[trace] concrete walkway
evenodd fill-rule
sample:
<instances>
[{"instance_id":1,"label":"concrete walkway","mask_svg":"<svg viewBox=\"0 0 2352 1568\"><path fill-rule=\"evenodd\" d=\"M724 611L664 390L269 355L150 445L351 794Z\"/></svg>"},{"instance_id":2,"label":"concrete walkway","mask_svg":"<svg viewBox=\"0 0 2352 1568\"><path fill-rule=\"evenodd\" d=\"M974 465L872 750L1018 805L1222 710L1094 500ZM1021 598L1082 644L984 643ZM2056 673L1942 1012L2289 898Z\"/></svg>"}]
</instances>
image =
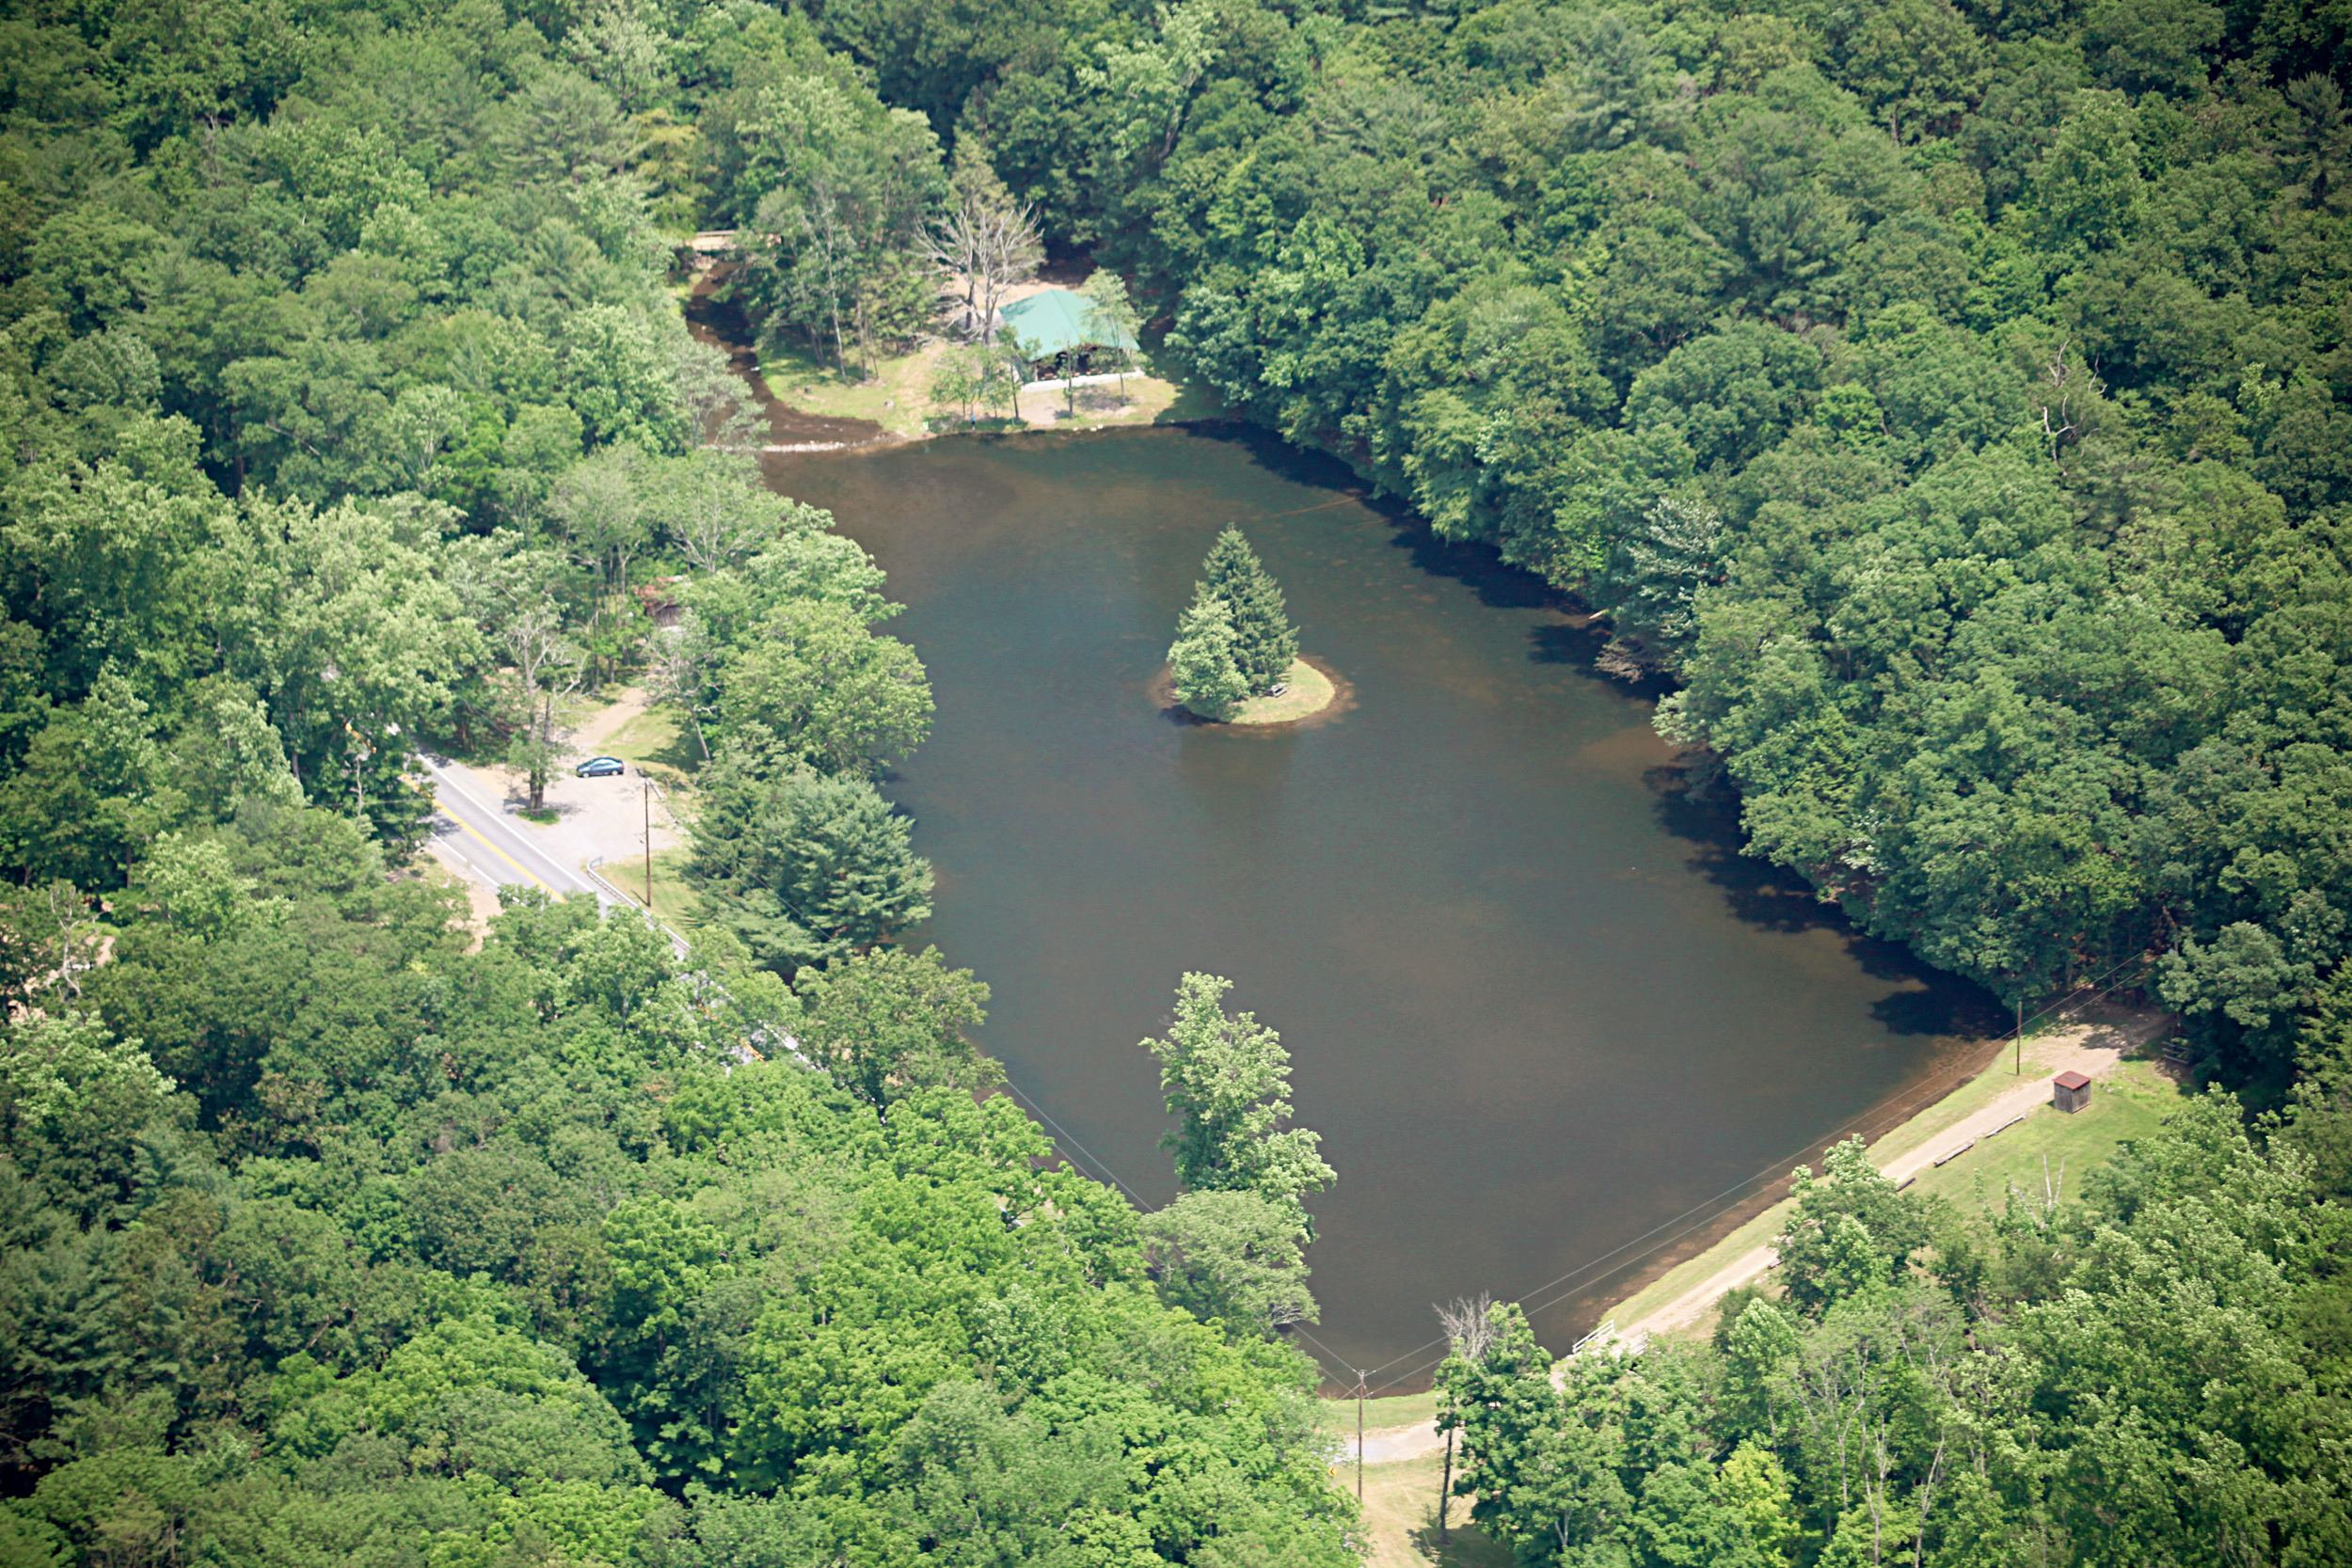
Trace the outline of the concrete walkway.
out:
<instances>
[{"instance_id":1,"label":"concrete walkway","mask_svg":"<svg viewBox=\"0 0 2352 1568\"><path fill-rule=\"evenodd\" d=\"M2097 1079L2113 1070L2126 1052L2140 1047L2163 1021L2160 1017L2125 1030L2107 1024L2083 1024L2028 1043L2037 1065L2019 1086L1925 1139L1917 1148L1896 1157L1880 1168L1900 1184L1983 1138L1994 1135L2036 1106L2052 1101L2052 1080L2070 1069ZM1745 1253L1662 1307L1613 1336L1593 1339L1588 1350L1637 1354L1655 1337L1685 1329L1698 1323L1723 1295L1765 1275L1777 1261L1776 1252L1767 1244ZM1443 1438L1432 1422L1366 1433L1363 1446L1365 1463L1376 1465L1423 1457L1443 1451ZM1352 1433L1344 1441L1344 1464L1355 1464L1358 1446ZM2000 1063L1986 1071L2005 1070Z\"/></svg>"}]
</instances>

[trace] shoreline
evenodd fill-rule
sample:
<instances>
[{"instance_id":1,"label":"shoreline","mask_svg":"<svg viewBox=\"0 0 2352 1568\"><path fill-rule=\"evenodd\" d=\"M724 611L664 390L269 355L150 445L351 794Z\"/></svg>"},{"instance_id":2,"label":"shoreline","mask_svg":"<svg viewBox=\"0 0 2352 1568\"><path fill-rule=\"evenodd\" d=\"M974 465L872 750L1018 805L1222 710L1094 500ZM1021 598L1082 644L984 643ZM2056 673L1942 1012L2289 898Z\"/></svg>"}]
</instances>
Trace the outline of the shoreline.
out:
<instances>
[{"instance_id":1,"label":"shoreline","mask_svg":"<svg viewBox=\"0 0 2352 1568\"><path fill-rule=\"evenodd\" d=\"M1765 1273L1774 1261L1761 1241L1778 1229L1788 1207L1788 1165L1819 1164L1824 1148L1859 1131L1882 1169L1959 1125L2006 1088L2042 1087L2056 1068L2016 1082L2002 1069L2009 1041L1978 1041L1919 1084L1905 1087L1757 1176L1657 1227L1664 1239L1637 1238L1620 1250L1633 1255L1611 1268L1608 1257L1596 1260L1597 1277L1565 1300L1602 1304L1595 1317L1603 1327L1631 1316L1635 1323L1615 1338L1677 1332L1693 1326L1723 1293ZM1224 408L1178 414L1172 405L1137 418L1009 420L912 431L846 411L823 412L793 406L764 367L709 322L695 322L699 334L730 349L779 439L746 449L761 456L860 452L961 436L1009 436L1243 422ZM1210 721L1175 705L1165 668L1151 684L1151 698L1169 721L1251 736L1277 736L1330 721L1354 705L1354 688L1321 660L1309 658L1332 683L1331 696L1315 708L1278 719ZM1413 1459L1412 1439L1426 1424L1384 1427L1370 1445L1375 1465ZM2101 1026L2074 1024L2026 1039L2026 1051L2037 1061ZM2132 1036L2131 1050L2157 1032L2165 1014L2140 1011L2108 1031ZM707 300L714 277L708 272L687 281L690 301ZM2103 1076L2124 1053L2119 1051L2091 1075ZM1162 383L1182 403L1190 388ZM1327 1402L1343 1407L1353 1401L1337 1393ZM1040 382L1022 391L1063 389ZM1138 374L1128 385L1155 379Z\"/></svg>"},{"instance_id":2,"label":"shoreline","mask_svg":"<svg viewBox=\"0 0 2352 1568\"><path fill-rule=\"evenodd\" d=\"M2085 1006L2084 1017L2026 1039L2024 1073L2013 1076L2007 1068L2010 1040L1994 1040L1978 1066L1956 1072L1948 1087L1901 1119L1866 1134L1872 1164L1905 1186L1921 1170L1936 1168L2048 1099L2050 1078L2071 1068L2103 1081L2161 1036L2170 1019L2162 1009ZM1768 1243L1792 1212L1784 1172L1761 1193L1661 1243L1629 1269L1697 1231L1714 1231L1705 1245L1690 1255L1636 1273L1634 1286L1610 1293L1592 1343L1639 1350L1655 1338L1688 1336L1707 1324L1709 1312L1724 1293L1765 1275L1776 1262ZM1406 1463L1438 1452L1442 1441L1428 1421L1367 1429L1365 1448L1369 1465ZM1343 1465L1356 1462L1354 1432L1342 1433ZM1354 1402L1343 1394L1324 1397L1336 1412ZM1737 1221L1719 1230L1720 1222L1733 1214ZM1820 1164L1800 1154L1792 1163ZM1839 1139L1825 1135L1822 1148Z\"/></svg>"},{"instance_id":3,"label":"shoreline","mask_svg":"<svg viewBox=\"0 0 2352 1568\"><path fill-rule=\"evenodd\" d=\"M1277 718L1248 720L1211 720L1194 713L1174 699L1171 669L1164 663L1144 688L1148 700L1166 721L1182 727L1208 729L1230 735L1255 738L1287 735L1330 722L1356 706L1356 691L1352 683L1327 660L1318 656L1301 654L1293 666L1305 665L1330 686L1330 695L1315 708Z\"/></svg>"},{"instance_id":4,"label":"shoreline","mask_svg":"<svg viewBox=\"0 0 2352 1568\"><path fill-rule=\"evenodd\" d=\"M892 448L950 436L1085 432L1209 422L1232 417L1220 401L1197 380L1170 381L1148 367L1063 381L1025 382L1013 395L1013 413L960 418L930 399L930 383L938 356L953 345L952 335L921 337L902 352L878 354L855 382L792 343L771 343L772 358L763 360L750 343L751 333L738 308L720 294L735 263L721 261L671 278L691 335L727 353L733 372L749 387L768 431L740 449L760 459ZM1043 276L1010 292L1007 303L1059 285Z\"/></svg>"},{"instance_id":5,"label":"shoreline","mask_svg":"<svg viewBox=\"0 0 2352 1568\"><path fill-rule=\"evenodd\" d=\"M2163 1010L2118 1010L2115 1017L2074 1024L2028 1038L2021 1075L1989 1064L1925 1110L1868 1144L1872 1164L1902 1188L1927 1172L1957 1160L2050 1101L2052 1078L2071 1069L2102 1082L2140 1053L2170 1020ZM1700 1326L1722 1295L1764 1275L1778 1262L1768 1243L1793 1209L1784 1196L1699 1254L1663 1272L1641 1289L1622 1298L1612 1311L1634 1320L1618 1330L1618 1338L1634 1345L1655 1337L1685 1334Z\"/></svg>"},{"instance_id":6,"label":"shoreline","mask_svg":"<svg viewBox=\"0 0 2352 1568\"><path fill-rule=\"evenodd\" d=\"M1311 657L1301 655L1294 659L1282 677L1288 688L1280 697L1257 696L1245 701L1223 723L1235 729L1272 728L1301 723L1324 714L1340 703L1346 682ZM1302 705L1311 699L1312 705Z\"/></svg>"}]
</instances>

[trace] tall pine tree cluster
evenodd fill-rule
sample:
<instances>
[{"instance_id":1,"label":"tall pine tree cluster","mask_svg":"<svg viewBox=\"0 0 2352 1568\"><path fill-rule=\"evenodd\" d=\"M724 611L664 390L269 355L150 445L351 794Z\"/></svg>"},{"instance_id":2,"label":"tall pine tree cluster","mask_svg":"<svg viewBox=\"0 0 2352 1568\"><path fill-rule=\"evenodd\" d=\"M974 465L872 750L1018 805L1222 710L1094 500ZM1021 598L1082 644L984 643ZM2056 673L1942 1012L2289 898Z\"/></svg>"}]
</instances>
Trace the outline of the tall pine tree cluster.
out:
<instances>
[{"instance_id":1,"label":"tall pine tree cluster","mask_svg":"<svg viewBox=\"0 0 2352 1568\"><path fill-rule=\"evenodd\" d=\"M1169 657L1177 699L1202 717L1224 719L1248 696L1264 692L1281 681L1297 656L1297 633L1288 617L1283 594L1241 531L1231 524L1222 531L1203 562L1204 578L1197 583L1195 598L1181 619Z\"/></svg>"}]
</instances>

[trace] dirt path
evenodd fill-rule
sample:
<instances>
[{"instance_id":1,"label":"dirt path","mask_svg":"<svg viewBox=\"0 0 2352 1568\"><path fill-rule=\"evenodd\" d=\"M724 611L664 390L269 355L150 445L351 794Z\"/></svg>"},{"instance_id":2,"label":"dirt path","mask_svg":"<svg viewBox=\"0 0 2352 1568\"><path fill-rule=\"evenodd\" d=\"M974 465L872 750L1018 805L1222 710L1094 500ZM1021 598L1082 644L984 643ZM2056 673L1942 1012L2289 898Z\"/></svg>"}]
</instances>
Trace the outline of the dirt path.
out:
<instances>
[{"instance_id":1,"label":"dirt path","mask_svg":"<svg viewBox=\"0 0 2352 1568\"><path fill-rule=\"evenodd\" d=\"M1880 1168L1901 1184L1978 1141L1997 1134L2012 1121L2052 1099L2052 1080L2063 1071L2079 1071L2095 1079L2110 1073L2126 1053L2143 1044L2166 1022L2159 1014L2126 1029L2105 1023L2084 1024L2028 1042L2034 1075L2020 1080L2019 1086L1925 1137L1917 1147L1886 1161ZM1639 1352L1652 1338L1688 1328L1700 1321L1724 1294L1766 1274L1778 1260L1769 1244L1746 1252L1670 1302L1609 1338L1595 1341L1594 1348ZM1374 1466L1421 1458L1442 1451L1443 1439L1432 1421L1367 1433L1363 1444L1365 1462ZM1356 1462L1356 1443L1352 1434L1345 1439L1345 1464Z\"/></svg>"},{"instance_id":2,"label":"dirt path","mask_svg":"<svg viewBox=\"0 0 2352 1568\"><path fill-rule=\"evenodd\" d=\"M2039 1075L2021 1080L2020 1085L1922 1141L1917 1148L1885 1162L1880 1169L1900 1185L1981 1139L1993 1136L2035 1107L2052 1101L2052 1081L2063 1071L2079 1071L2095 1079L2111 1072L2126 1053L2141 1045L2164 1021L2159 1015L2127 1030L2105 1024L2084 1024L2031 1042ZM1684 1329L1698 1322L1724 1294L1760 1276L1777 1263L1777 1254L1769 1245L1756 1248L1621 1332L1623 1339L1637 1351L1653 1337Z\"/></svg>"},{"instance_id":3,"label":"dirt path","mask_svg":"<svg viewBox=\"0 0 2352 1568\"><path fill-rule=\"evenodd\" d=\"M1365 1433L1362 1446L1365 1463L1374 1465L1402 1462L1439 1452L1443 1448L1443 1438L1432 1421L1410 1425L1372 1430ZM1352 1465L1357 1460L1357 1439L1351 1432L1343 1439L1343 1464Z\"/></svg>"},{"instance_id":4,"label":"dirt path","mask_svg":"<svg viewBox=\"0 0 2352 1568\"><path fill-rule=\"evenodd\" d=\"M649 700L644 689L632 688L624 690L613 703L583 722L571 742L575 750L584 755L596 754L607 738L618 733L646 710Z\"/></svg>"}]
</instances>

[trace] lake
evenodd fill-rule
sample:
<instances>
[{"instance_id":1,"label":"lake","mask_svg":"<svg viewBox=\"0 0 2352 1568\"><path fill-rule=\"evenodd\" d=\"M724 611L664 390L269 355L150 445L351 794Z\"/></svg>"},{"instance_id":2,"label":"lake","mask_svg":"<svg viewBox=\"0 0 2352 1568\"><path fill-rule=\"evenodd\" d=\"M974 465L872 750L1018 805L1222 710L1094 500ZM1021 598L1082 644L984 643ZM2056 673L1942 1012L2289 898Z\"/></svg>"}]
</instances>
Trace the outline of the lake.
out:
<instances>
[{"instance_id":1,"label":"lake","mask_svg":"<svg viewBox=\"0 0 2352 1568\"><path fill-rule=\"evenodd\" d=\"M1661 1253L1653 1243L1746 1197L1856 1117L1885 1117L1981 1058L2003 1013L1986 994L1853 931L1795 879L1739 855L1731 805L1700 788L1649 727L1650 704L1592 669L1598 640L1565 600L1481 547L1446 546L1407 515L1366 500L1343 468L1244 431L1201 426L958 439L768 461L774 487L825 508L881 561L906 612L886 625L926 661L940 706L934 735L887 784L938 870L935 917L917 934L994 988L981 1040L1084 1168L1114 1174L1151 1205L1173 1196L1154 1060L1137 1043L1165 1028L1182 971L1219 973L1293 1053L1297 1123L1319 1130L1339 1183L1311 1203L1320 1236L1309 1254L1323 1319L1304 1343L1335 1377L1425 1386L1438 1302L1481 1291L1528 1301L1540 1336L1564 1350L1633 1275L1693 1248L1705 1230ZM1181 722L1152 700L1173 626L1214 535L1239 523L1285 591L1305 651L1344 678L1350 705L1320 721L1270 734Z\"/></svg>"}]
</instances>

